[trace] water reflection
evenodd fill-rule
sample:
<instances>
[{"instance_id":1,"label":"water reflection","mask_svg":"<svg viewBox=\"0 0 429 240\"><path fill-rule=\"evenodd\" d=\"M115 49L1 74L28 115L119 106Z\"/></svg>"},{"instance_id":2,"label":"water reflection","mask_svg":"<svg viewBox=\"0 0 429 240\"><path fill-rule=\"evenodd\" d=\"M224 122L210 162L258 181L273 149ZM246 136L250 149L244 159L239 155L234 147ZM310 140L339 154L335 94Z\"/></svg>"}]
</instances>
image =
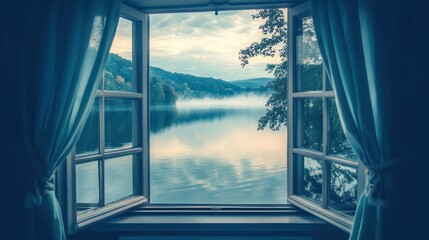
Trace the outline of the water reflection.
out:
<instances>
[{"instance_id":1,"label":"water reflection","mask_svg":"<svg viewBox=\"0 0 429 240\"><path fill-rule=\"evenodd\" d=\"M175 159L178 161L172 161L169 159L162 159L152 164L152 168L157 169L151 173L151 186L154 188L151 191L151 201L154 203L179 203L202 204L206 203L221 204L282 204L286 203L286 168L280 164L275 168L253 167L250 159L243 159L237 163L233 164L217 158L191 159Z\"/></svg>"},{"instance_id":2,"label":"water reflection","mask_svg":"<svg viewBox=\"0 0 429 240\"><path fill-rule=\"evenodd\" d=\"M151 158L150 162L151 198L151 203L184 203L207 204L286 204L286 130L275 132L269 130L257 131L257 120L263 115L266 98L253 96L239 99L228 99L212 101L201 101L193 103L180 103L175 107L157 107L151 109Z\"/></svg>"},{"instance_id":3,"label":"water reflection","mask_svg":"<svg viewBox=\"0 0 429 240\"><path fill-rule=\"evenodd\" d=\"M156 106L151 108L150 113L150 129L151 133L155 133L160 132L173 126L176 126L184 124L190 124L194 122L207 121L211 121L225 117L226 115L234 113L234 110L230 109L182 109L178 110L177 106Z\"/></svg>"}]
</instances>

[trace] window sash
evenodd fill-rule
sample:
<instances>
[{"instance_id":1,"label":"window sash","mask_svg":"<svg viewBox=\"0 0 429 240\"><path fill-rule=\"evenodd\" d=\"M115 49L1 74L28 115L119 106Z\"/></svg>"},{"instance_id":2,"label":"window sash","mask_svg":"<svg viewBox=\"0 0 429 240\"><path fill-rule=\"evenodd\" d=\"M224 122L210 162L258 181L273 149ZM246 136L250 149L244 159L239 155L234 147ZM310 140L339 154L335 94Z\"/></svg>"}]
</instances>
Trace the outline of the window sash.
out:
<instances>
[{"instance_id":1,"label":"window sash","mask_svg":"<svg viewBox=\"0 0 429 240\"><path fill-rule=\"evenodd\" d=\"M76 152L72 151L67 160L57 171L57 180L56 184L61 191L57 191L58 198L63 208L63 214L66 225L66 230L68 234L78 231L83 228L123 212L131 208L147 202L146 198L148 191L144 189L145 183L143 176L147 171L148 151L147 130L146 126L148 122L148 97L147 93L148 67L148 51L142 51L149 48L148 41L142 41L148 34L148 15L134 9L126 5L121 5L121 17L133 22L132 39L132 45L133 79L135 86L135 92L128 92L104 90L104 73L101 82L101 89L97 91L96 97L99 98L100 109L99 124L100 132L99 137L100 145L98 154L84 155L76 156ZM132 147L121 149L113 149L110 151L105 151L105 122L104 115L105 101L110 99L126 99L133 100L132 120ZM133 195L106 205L104 204L105 200L104 187L105 189L104 176L104 162L116 157L127 156L133 156L132 165L133 163ZM99 162L99 200L98 204L93 204L77 203L76 188L76 164L81 164L95 161ZM77 213L78 207L89 207L97 205L97 208L87 210L78 215Z\"/></svg>"},{"instance_id":2,"label":"window sash","mask_svg":"<svg viewBox=\"0 0 429 240\"><path fill-rule=\"evenodd\" d=\"M322 90L301 92L295 91L298 78L297 63L297 34L303 34L297 26L302 17L311 16L309 1L290 9L288 15L289 35L288 39L290 48L288 59L289 59L288 100L289 104L288 111L288 200L292 205L296 206L321 218L348 232L350 231L352 225L353 217L335 210L329 207L328 199L330 188L329 176L332 163L339 164L357 169L357 198L361 195L364 189L364 168L361 162L343 157L330 155L328 153L328 118L329 114L328 109L328 101L335 98L334 90L328 89L328 81L325 68L323 68L323 75ZM323 124L322 125L322 151L317 151L296 146L296 137L299 138L300 132L297 128L300 124L301 119L297 119L296 112L297 111L295 102L301 99L322 99ZM321 203L318 204L298 194L298 183L297 178L300 174L298 170L296 155L318 159L322 161L322 196Z\"/></svg>"}]
</instances>

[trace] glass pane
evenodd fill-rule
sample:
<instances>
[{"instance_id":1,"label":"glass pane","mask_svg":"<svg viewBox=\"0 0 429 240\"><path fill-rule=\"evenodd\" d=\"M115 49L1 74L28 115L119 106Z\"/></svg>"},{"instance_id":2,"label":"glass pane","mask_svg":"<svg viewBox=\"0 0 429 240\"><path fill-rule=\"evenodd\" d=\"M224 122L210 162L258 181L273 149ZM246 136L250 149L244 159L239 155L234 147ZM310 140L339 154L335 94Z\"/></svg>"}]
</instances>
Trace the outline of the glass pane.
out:
<instances>
[{"instance_id":1,"label":"glass pane","mask_svg":"<svg viewBox=\"0 0 429 240\"><path fill-rule=\"evenodd\" d=\"M125 198L133 194L133 158L132 154L127 156L124 156L105 160L105 203L108 204L115 201Z\"/></svg>"},{"instance_id":2,"label":"glass pane","mask_svg":"<svg viewBox=\"0 0 429 240\"><path fill-rule=\"evenodd\" d=\"M323 180L322 175L323 174L322 167L322 161L308 157L298 156L297 166L299 170L297 172L297 178L298 194L303 196L311 200L316 202L321 203L322 199L322 184Z\"/></svg>"},{"instance_id":3,"label":"glass pane","mask_svg":"<svg viewBox=\"0 0 429 240\"><path fill-rule=\"evenodd\" d=\"M329 111L328 142L328 154L357 160L358 156L357 155L351 146L344 133L342 127L337 110L336 106L335 99L329 99L328 102Z\"/></svg>"},{"instance_id":4,"label":"glass pane","mask_svg":"<svg viewBox=\"0 0 429 240\"><path fill-rule=\"evenodd\" d=\"M323 99L299 99L297 104L296 121L297 135L295 140L298 147L306 148L317 151L322 151L323 145L322 141L323 123L323 112L322 108L323 104Z\"/></svg>"},{"instance_id":5,"label":"glass pane","mask_svg":"<svg viewBox=\"0 0 429 240\"><path fill-rule=\"evenodd\" d=\"M136 103L136 100L124 99L115 99L105 98L105 147L106 151L110 151L114 150L130 148L133 146L133 107Z\"/></svg>"},{"instance_id":6,"label":"glass pane","mask_svg":"<svg viewBox=\"0 0 429 240\"><path fill-rule=\"evenodd\" d=\"M78 156L81 155L95 154L99 153L100 139L100 123L99 102L99 98L96 98L93 105L91 112L85 124L85 126L79 139L76 145L76 153Z\"/></svg>"},{"instance_id":7,"label":"glass pane","mask_svg":"<svg viewBox=\"0 0 429 240\"><path fill-rule=\"evenodd\" d=\"M332 91L333 90L331 82L327 76L326 79L326 90L328 91Z\"/></svg>"},{"instance_id":8,"label":"glass pane","mask_svg":"<svg viewBox=\"0 0 429 240\"><path fill-rule=\"evenodd\" d=\"M349 215L353 215L356 208L357 200L357 169L350 167L345 166L334 163L331 164L330 179L329 204L330 208L337 210Z\"/></svg>"},{"instance_id":9,"label":"glass pane","mask_svg":"<svg viewBox=\"0 0 429 240\"><path fill-rule=\"evenodd\" d=\"M314 27L313 20L311 16L302 18L301 26L302 32L301 34L297 36L296 42L297 50L297 55L296 59L297 63L297 69L298 79L297 87L296 91L307 91L322 90L323 84L323 63L321 55L319 50L315 32Z\"/></svg>"},{"instance_id":10,"label":"glass pane","mask_svg":"<svg viewBox=\"0 0 429 240\"><path fill-rule=\"evenodd\" d=\"M92 162L84 163L76 165L76 202L79 204L83 203L86 204L92 203L98 206L99 200L99 180L98 161L94 161Z\"/></svg>"},{"instance_id":11,"label":"glass pane","mask_svg":"<svg viewBox=\"0 0 429 240\"><path fill-rule=\"evenodd\" d=\"M132 49L132 22L126 19L120 18L117 29L115 37L113 41L105 68L104 75L104 90L123 91L135 91L135 82L133 78Z\"/></svg>"}]
</instances>

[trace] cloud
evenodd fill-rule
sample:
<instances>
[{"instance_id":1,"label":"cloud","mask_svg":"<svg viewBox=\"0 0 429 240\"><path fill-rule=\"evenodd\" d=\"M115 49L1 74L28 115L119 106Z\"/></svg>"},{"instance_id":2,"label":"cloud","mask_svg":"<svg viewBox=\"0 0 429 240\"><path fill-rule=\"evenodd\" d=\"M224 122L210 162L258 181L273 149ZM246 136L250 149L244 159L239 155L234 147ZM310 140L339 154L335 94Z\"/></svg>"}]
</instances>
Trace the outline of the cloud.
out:
<instances>
[{"instance_id":1,"label":"cloud","mask_svg":"<svg viewBox=\"0 0 429 240\"><path fill-rule=\"evenodd\" d=\"M259 42L263 36L258 27L264 22L260 19L252 19L251 15L255 13L254 9L245 11L221 11L217 17L213 12L163 14L151 15L150 24L150 47L151 65L163 68L167 70L201 76L218 78L226 80L233 80L260 77L273 77L264 70L267 63L280 63L279 57L271 58L257 57L250 59L250 64L242 68L238 56L239 50L244 48L255 42ZM131 58L131 23L127 20L120 20L117 33L111 51L129 59Z\"/></svg>"},{"instance_id":2,"label":"cloud","mask_svg":"<svg viewBox=\"0 0 429 240\"><path fill-rule=\"evenodd\" d=\"M132 22L128 20L121 18L120 18L113 42L111 48L110 52L116 53L122 57L127 59L132 60Z\"/></svg>"}]
</instances>

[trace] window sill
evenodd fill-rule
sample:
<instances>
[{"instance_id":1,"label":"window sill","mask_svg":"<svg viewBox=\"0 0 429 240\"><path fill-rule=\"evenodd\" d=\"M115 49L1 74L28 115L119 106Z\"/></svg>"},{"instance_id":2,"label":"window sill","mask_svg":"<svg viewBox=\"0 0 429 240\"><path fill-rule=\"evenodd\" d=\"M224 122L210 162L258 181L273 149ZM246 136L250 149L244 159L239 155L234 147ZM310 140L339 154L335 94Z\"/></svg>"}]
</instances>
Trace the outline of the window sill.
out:
<instances>
[{"instance_id":1,"label":"window sill","mask_svg":"<svg viewBox=\"0 0 429 240\"><path fill-rule=\"evenodd\" d=\"M78 235L95 239L117 239L121 236L221 236L304 236L316 239L347 239L347 234L337 228L318 218L296 209L289 207L282 210L269 209L265 210L261 209L257 210L197 210L193 209L181 210L177 210L147 207L149 208L140 207L119 215L104 222L90 227Z\"/></svg>"}]
</instances>

